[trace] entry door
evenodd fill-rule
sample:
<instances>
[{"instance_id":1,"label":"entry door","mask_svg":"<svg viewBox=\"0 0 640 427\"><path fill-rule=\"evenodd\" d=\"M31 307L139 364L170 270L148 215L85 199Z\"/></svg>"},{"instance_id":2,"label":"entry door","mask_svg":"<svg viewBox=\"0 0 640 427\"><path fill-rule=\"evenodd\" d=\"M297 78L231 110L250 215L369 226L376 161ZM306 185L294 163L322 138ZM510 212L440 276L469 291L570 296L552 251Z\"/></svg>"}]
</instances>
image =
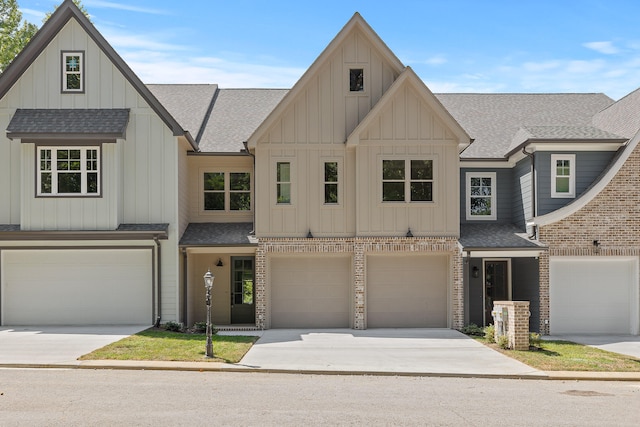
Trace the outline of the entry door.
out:
<instances>
[{"instance_id":1,"label":"entry door","mask_svg":"<svg viewBox=\"0 0 640 427\"><path fill-rule=\"evenodd\" d=\"M255 309L254 286L254 257L232 257L231 282L231 324L255 324Z\"/></svg>"},{"instance_id":2,"label":"entry door","mask_svg":"<svg viewBox=\"0 0 640 427\"><path fill-rule=\"evenodd\" d=\"M509 291L509 283L508 261L504 260L485 261L485 275L484 279L485 287L485 326L493 322L492 312L494 301L501 301L510 300Z\"/></svg>"}]
</instances>

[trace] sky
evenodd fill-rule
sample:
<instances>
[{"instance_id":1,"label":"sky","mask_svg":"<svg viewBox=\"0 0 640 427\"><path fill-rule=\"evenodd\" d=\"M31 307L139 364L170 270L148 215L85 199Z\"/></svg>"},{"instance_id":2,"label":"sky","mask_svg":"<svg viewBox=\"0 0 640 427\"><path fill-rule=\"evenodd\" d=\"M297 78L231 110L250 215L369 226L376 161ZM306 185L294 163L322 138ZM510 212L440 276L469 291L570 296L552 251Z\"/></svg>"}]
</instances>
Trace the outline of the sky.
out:
<instances>
[{"instance_id":1,"label":"sky","mask_svg":"<svg viewBox=\"0 0 640 427\"><path fill-rule=\"evenodd\" d=\"M602 92L617 100L640 86L640 31L637 22L640 12L640 0L325 0L307 1L249 0L82 0L95 26L145 83L215 83L224 88L290 88L357 11L405 65L411 66L433 92L519 93ZM17 0L24 19L37 25L63 0Z\"/></svg>"}]
</instances>

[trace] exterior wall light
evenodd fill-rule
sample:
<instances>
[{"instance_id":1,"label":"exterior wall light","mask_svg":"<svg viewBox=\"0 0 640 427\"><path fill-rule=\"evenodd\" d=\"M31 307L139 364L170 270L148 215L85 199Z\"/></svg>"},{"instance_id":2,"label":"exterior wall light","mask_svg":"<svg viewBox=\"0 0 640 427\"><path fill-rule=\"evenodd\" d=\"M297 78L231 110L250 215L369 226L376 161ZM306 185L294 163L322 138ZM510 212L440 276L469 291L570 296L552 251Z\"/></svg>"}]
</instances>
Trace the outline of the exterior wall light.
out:
<instances>
[{"instance_id":1,"label":"exterior wall light","mask_svg":"<svg viewBox=\"0 0 640 427\"><path fill-rule=\"evenodd\" d=\"M206 291L207 322L206 325L206 335L207 339L206 344L206 351L205 356L208 358L213 358L212 334L211 313L211 293L215 277L211 273L209 269L203 278Z\"/></svg>"}]
</instances>

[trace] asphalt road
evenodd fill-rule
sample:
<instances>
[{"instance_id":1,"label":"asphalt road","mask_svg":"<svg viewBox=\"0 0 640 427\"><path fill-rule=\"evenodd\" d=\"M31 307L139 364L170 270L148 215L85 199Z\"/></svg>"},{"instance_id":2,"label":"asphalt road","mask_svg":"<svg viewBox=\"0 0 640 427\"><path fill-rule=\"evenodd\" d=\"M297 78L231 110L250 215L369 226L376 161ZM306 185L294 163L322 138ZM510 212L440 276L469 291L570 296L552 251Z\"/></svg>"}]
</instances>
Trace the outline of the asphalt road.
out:
<instances>
[{"instance_id":1,"label":"asphalt road","mask_svg":"<svg viewBox=\"0 0 640 427\"><path fill-rule=\"evenodd\" d=\"M592 382L374 376L344 376L203 372L27 369L0 369L0 425L5 426L206 426L396 425L485 426L640 426L640 382Z\"/></svg>"}]
</instances>

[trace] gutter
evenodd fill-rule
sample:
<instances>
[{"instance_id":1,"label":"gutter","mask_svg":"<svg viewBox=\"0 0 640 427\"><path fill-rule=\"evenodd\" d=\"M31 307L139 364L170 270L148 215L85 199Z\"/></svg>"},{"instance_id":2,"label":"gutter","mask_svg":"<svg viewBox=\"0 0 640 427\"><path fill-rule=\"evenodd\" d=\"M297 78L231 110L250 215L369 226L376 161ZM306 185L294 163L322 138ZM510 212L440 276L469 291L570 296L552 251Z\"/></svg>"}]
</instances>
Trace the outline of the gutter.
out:
<instances>
[{"instance_id":1,"label":"gutter","mask_svg":"<svg viewBox=\"0 0 640 427\"><path fill-rule=\"evenodd\" d=\"M255 194L255 184L256 180L255 167L256 160L255 155L250 152L248 145L248 141L243 141L244 149L247 154L252 157L253 161L253 166L254 188L254 196ZM255 235L255 221L256 217L255 196L251 198L254 200L253 215L253 221L252 219L253 228L250 232L249 234L251 235Z\"/></svg>"}]
</instances>

